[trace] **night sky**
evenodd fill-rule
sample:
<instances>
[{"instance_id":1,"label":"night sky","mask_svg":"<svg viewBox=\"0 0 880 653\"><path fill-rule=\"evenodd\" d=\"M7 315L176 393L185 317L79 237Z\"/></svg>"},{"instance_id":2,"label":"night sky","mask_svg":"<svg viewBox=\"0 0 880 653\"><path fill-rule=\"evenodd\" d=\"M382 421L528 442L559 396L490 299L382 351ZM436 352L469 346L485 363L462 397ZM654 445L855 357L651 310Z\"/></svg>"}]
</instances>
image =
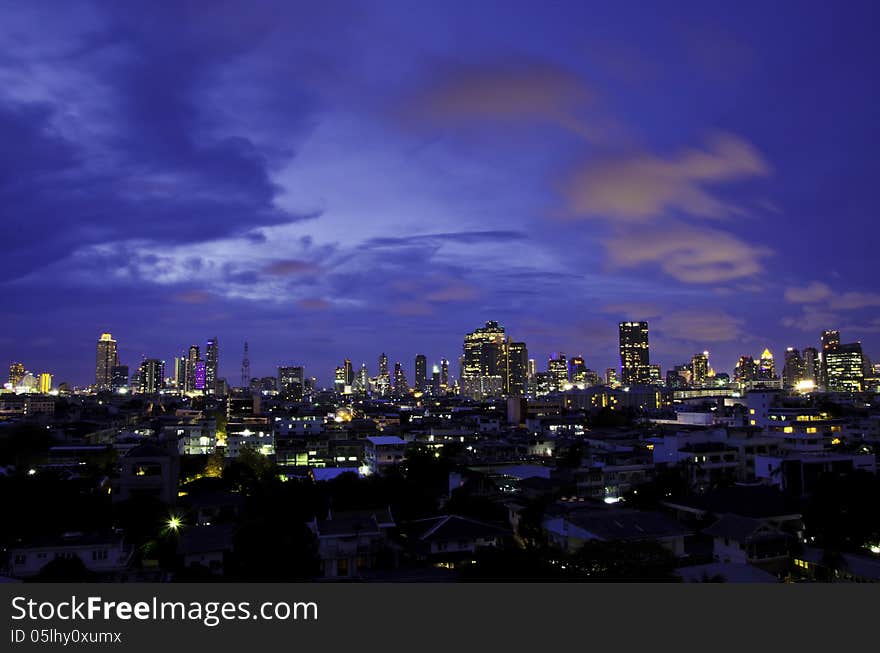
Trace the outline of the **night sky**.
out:
<instances>
[{"instance_id":1,"label":"night sky","mask_svg":"<svg viewBox=\"0 0 880 653\"><path fill-rule=\"evenodd\" d=\"M878 4L874 2L507 2L105 2L0 2L0 214L4 228L0 358L78 385L94 381L95 341L102 330L115 334L123 363L135 367L143 355L168 359L215 335L221 343L221 374L238 384L242 343L250 341L252 375L271 375L278 364L302 364L324 384L345 355L374 372L380 351L404 363L411 380L414 354L457 361L464 332L498 319L543 368L550 353L583 354L594 370L616 365L617 321L649 319L653 362L669 367L706 348L717 371L730 371L738 355L817 345L822 328L839 328L844 341L861 340L869 356L880 359L880 292L876 287L878 151Z\"/></svg>"}]
</instances>

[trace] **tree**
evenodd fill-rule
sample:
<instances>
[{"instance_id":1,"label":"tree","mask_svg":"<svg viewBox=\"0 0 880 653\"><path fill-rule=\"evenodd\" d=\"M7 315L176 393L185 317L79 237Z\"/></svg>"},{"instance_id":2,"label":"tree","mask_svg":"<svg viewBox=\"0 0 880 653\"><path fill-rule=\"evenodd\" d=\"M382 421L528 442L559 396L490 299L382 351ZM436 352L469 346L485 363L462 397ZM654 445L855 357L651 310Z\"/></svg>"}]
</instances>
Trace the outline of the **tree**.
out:
<instances>
[{"instance_id":1,"label":"tree","mask_svg":"<svg viewBox=\"0 0 880 653\"><path fill-rule=\"evenodd\" d=\"M678 566L678 559L673 553L656 541L652 540L637 540L603 541L593 540L585 543L571 558L570 562L581 579L594 581L639 582L657 581L676 582L681 579L672 572Z\"/></svg>"},{"instance_id":2,"label":"tree","mask_svg":"<svg viewBox=\"0 0 880 653\"><path fill-rule=\"evenodd\" d=\"M74 556L70 558L55 558L44 565L40 570L34 580L38 582L94 582L96 579L96 574L88 570L82 560L79 556Z\"/></svg>"}]
</instances>

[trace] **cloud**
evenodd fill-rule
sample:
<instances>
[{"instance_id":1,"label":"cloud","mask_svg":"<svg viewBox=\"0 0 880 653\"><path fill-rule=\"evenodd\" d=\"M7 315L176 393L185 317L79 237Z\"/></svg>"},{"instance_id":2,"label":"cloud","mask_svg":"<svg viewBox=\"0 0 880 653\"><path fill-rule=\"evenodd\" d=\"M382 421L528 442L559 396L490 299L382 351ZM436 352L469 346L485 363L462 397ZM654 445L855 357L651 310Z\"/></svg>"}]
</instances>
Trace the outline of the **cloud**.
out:
<instances>
[{"instance_id":1,"label":"cloud","mask_svg":"<svg viewBox=\"0 0 880 653\"><path fill-rule=\"evenodd\" d=\"M674 211L704 218L721 218L743 212L742 208L724 200L712 191L713 186L753 177L763 177L771 174L771 168L754 146L734 135L719 133L711 137L704 149L690 148L666 158L647 153L621 158L614 158L587 165L576 171L563 186L571 208L578 216L628 222L649 222Z\"/></svg>"},{"instance_id":2,"label":"cloud","mask_svg":"<svg viewBox=\"0 0 880 653\"><path fill-rule=\"evenodd\" d=\"M198 290L191 290L180 292L174 295L174 301L181 303L192 304L203 304L213 300L213 295L209 292Z\"/></svg>"},{"instance_id":3,"label":"cloud","mask_svg":"<svg viewBox=\"0 0 880 653\"><path fill-rule=\"evenodd\" d=\"M541 121L555 124L593 141L601 135L602 129L583 117L584 112L593 102L595 95L581 77L555 65L535 62L517 62L497 65L474 65L432 74L432 78L439 80L435 85L421 93L409 107L408 115L418 119L444 125L480 121L503 122Z\"/></svg>"},{"instance_id":4,"label":"cloud","mask_svg":"<svg viewBox=\"0 0 880 653\"><path fill-rule=\"evenodd\" d=\"M789 303L812 304L825 303L830 310L855 310L864 308L880 306L880 294L856 291L837 292L825 283L814 281L802 287L790 287L785 290L784 297Z\"/></svg>"},{"instance_id":5,"label":"cloud","mask_svg":"<svg viewBox=\"0 0 880 653\"><path fill-rule=\"evenodd\" d=\"M281 276L290 276L306 274L317 272L320 268L315 264L308 261L293 259L275 261L264 268L265 272L272 275Z\"/></svg>"},{"instance_id":6,"label":"cloud","mask_svg":"<svg viewBox=\"0 0 880 653\"><path fill-rule=\"evenodd\" d=\"M488 230L486 231L468 231L426 234L402 237L378 237L369 239L363 243L365 247L388 247L409 246L415 244L423 244L434 245L446 242L451 243L475 245L509 241L524 240L528 237L524 232L509 230Z\"/></svg>"},{"instance_id":7,"label":"cloud","mask_svg":"<svg viewBox=\"0 0 880 653\"><path fill-rule=\"evenodd\" d=\"M692 283L716 283L759 274L763 268L761 259L771 254L770 249L752 245L727 232L718 229L692 226L681 222L670 222L663 225L617 230L603 240L611 267L617 269L643 266L648 264L657 265L667 274L680 281Z\"/></svg>"},{"instance_id":8,"label":"cloud","mask_svg":"<svg viewBox=\"0 0 880 653\"><path fill-rule=\"evenodd\" d=\"M312 311L321 311L326 310L332 307L332 303L324 298L319 298L312 297L299 300L297 304L301 309Z\"/></svg>"},{"instance_id":9,"label":"cloud","mask_svg":"<svg viewBox=\"0 0 880 653\"><path fill-rule=\"evenodd\" d=\"M724 311L713 309L695 309L691 310L674 310L664 314L659 320L657 330L662 337L696 343L713 343L739 341L744 339L746 335L744 330L745 320L731 315Z\"/></svg>"}]
</instances>

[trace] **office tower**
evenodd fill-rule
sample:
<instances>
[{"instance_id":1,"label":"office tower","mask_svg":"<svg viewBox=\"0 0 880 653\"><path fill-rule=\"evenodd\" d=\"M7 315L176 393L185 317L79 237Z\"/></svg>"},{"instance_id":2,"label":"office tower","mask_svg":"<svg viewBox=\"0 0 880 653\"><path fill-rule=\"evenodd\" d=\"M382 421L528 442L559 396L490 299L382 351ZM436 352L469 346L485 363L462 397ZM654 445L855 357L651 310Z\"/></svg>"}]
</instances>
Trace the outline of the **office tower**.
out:
<instances>
[{"instance_id":1,"label":"office tower","mask_svg":"<svg viewBox=\"0 0 880 653\"><path fill-rule=\"evenodd\" d=\"M496 396L502 393L505 385L504 372L505 368L504 359L505 329L495 321L486 321L485 326L476 329L464 337L461 373L461 385L463 393L473 397Z\"/></svg>"},{"instance_id":2,"label":"office tower","mask_svg":"<svg viewBox=\"0 0 880 653\"><path fill-rule=\"evenodd\" d=\"M645 320L637 322L619 322L619 349L621 365L621 383L626 385L633 384L642 384L650 382L650 368L648 324Z\"/></svg>"},{"instance_id":3,"label":"office tower","mask_svg":"<svg viewBox=\"0 0 880 653\"><path fill-rule=\"evenodd\" d=\"M52 387L52 382L53 378L51 374L45 372L39 374L38 380L39 392L43 394L47 394L51 391Z\"/></svg>"},{"instance_id":4,"label":"office tower","mask_svg":"<svg viewBox=\"0 0 880 653\"><path fill-rule=\"evenodd\" d=\"M513 342L508 338L504 350L505 362L504 378L506 383L504 389L505 395L514 397L523 396L528 390L529 383L528 370L528 352L525 342Z\"/></svg>"},{"instance_id":5,"label":"office tower","mask_svg":"<svg viewBox=\"0 0 880 653\"><path fill-rule=\"evenodd\" d=\"M823 354L826 373L826 389L830 392L861 392L864 375L864 361L861 343L838 344L832 344Z\"/></svg>"},{"instance_id":6,"label":"office tower","mask_svg":"<svg viewBox=\"0 0 880 653\"><path fill-rule=\"evenodd\" d=\"M709 351L704 351L693 356L691 362L691 383L692 387L701 388L706 386L709 374Z\"/></svg>"},{"instance_id":7,"label":"office tower","mask_svg":"<svg viewBox=\"0 0 880 653\"><path fill-rule=\"evenodd\" d=\"M425 355L420 354L415 357L414 380L414 388L416 392L425 392L427 379L427 360Z\"/></svg>"},{"instance_id":8,"label":"office tower","mask_svg":"<svg viewBox=\"0 0 880 653\"><path fill-rule=\"evenodd\" d=\"M821 358L817 349L813 347L808 347L803 350L803 380L811 382L817 388L820 382L821 366Z\"/></svg>"},{"instance_id":9,"label":"office tower","mask_svg":"<svg viewBox=\"0 0 880 653\"><path fill-rule=\"evenodd\" d=\"M111 333L102 333L97 343L96 354L96 372L95 377L97 390L109 390L111 386L112 376L112 369L119 364L117 350L117 343L112 337Z\"/></svg>"},{"instance_id":10,"label":"office tower","mask_svg":"<svg viewBox=\"0 0 880 653\"><path fill-rule=\"evenodd\" d=\"M201 360L200 355L200 349L198 345L191 345L188 351L186 363L186 373L184 391L187 392L192 392L195 390L196 380L196 365Z\"/></svg>"},{"instance_id":11,"label":"office tower","mask_svg":"<svg viewBox=\"0 0 880 653\"><path fill-rule=\"evenodd\" d=\"M212 338L207 341L205 349L205 390L206 394L217 394L217 388L219 361L219 346L217 338Z\"/></svg>"},{"instance_id":12,"label":"office tower","mask_svg":"<svg viewBox=\"0 0 880 653\"><path fill-rule=\"evenodd\" d=\"M125 392L129 392L129 367L124 365L117 365L112 368L111 379L111 391L115 393Z\"/></svg>"},{"instance_id":13,"label":"office tower","mask_svg":"<svg viewBox=\"0 0 880 653\"><path fill-rule=\"evenodd\" d=\"M376 379L376 389L379 396L386 396L389 392L391 388L391 380L388 369L388 360L387 355L383 352L380 356L378 362L378 373Z\"/></svg>"},{"instance_id":14,"label":"office tower","mask_svg":"<svg viewBox=\"0 0 880 653\"><path fill-rule=\"evenodd\" d=\"M336 393L341 394L343 393L346 385L346 370L344 366L338 366L335 368L334 379L334 389Z\"/></svg>"},{"instance_id":15,"label":"office tower","mask_svg":"<svg viewBox=\"0 0 880 653\"><path fill-rule=\"evenodd\" d=\"M759 366L752 356L740 356L736 365L734 372L734 381L739 384L742 385L756 381L759 375Z\"/></svg>"},{"instance_id":16,"label":"office tower","mask_svg":"<svg viewBox=\"0 0 880 653\"><path fill-rule=\"evenodd\" d=\"M184 355L180 357L175 357L174 362L174 372L175 386L179 394L185 390L186 382L186 371L187 359Z\"/></svg>"},{"instance_id":17,"label":"office tower","mask_svg":"<svg viewBox=\"0 0 880 653\"><path fill-rule=\"evenodd\" d=\"M772 380L777 378L775 368L774 358L769 349L765 348L761 355L758 365L758 375L761 380Z\"/></svg>"},{"instance_id":18,"label":"office tower","mask_svg":"<svg viewBox=\"0 0 880 653\"><path fill-rule=\"evenodd\" d=\"M573 385L582 388L587 386L586 372L587 370L583 356L575 356L570 359L569 364L569 377Z\"/></svg>"},{"instance_id":19,"label":"office tower","mask_svg":"<svg viewBox=\"0 0 880 653\"><path fill-rule=\"evenodd\" d=\"M804 362L799 351L795 348L789 347L785 350L782 378L784 388L794 388L804 378Z\"/></svg>"},{"instance_id":20,"label":"office tower","mask_svg":"<svg viewBox=\"0 0 880 653\"><path fill-rule=\"evenodd\" d=\"M690 376L689 366L676 365L671 369L667 370L666 377L666 386L671 389L680 389L685 388L688 384L688 380ZM683 373L687 369L687 377Z\"/></svg>"},{"instance_id":21,"label":"office tower","mask_svg":"<svg viewBox=\"0 0 880 653\"><path fill-rule=\"evenodd\" d=\"M569 384L567 357L563 354L558 355L560 356L553 357L548 360L547 371L552 375L555 380L555 389L561 391L566 389Z\"/></svg>"},{"instance_id":22,"label":"office tower","mask_svg":"<svg viewBox=\"0 0 880 653\"><path fill-rule=\"evenodd\" d=\"M448 390L449 384L449 361L445 358L441 358L440 367L440 380L441 390L444 392Z\"/></svg>"},{"instance_id":23,"label":"office tower","mask_svg":"<svg viewBox=\"0 0 880 653\"><path fill-rule=\"evenodd\" d=\"M432 366L431 386L432 396L439 396L441 393L441 375L440 368L436 365Z\"/></svg>"},{"instance_id":24,"label":"office tower","mask_svg":"<svg viewBox=\"0 0 880 653\"><path fill-rule=\"evenodd\" d=\"M354 375L352 363L350 359L346 358L343 364L344 377L344 381L346 386L351 387L354 385Z\"/></svg>"},{"instance_id":25,"label":"office tower","mask_svg":"<svg viewBox=\"0 0 880 653\"><path fill-rule=\"evenodd\" d=\"M153 358L143 360L138 370L137 387L139 392L143 394L157 394L162 388L164 383L165 367L165 361Z\"/></svg>"},{"instance_id":26,"label":"office tower","mask_svg":"<svg viewBox=\"0 0 880 653\"><path fill-rule=\"evenodd\" d=\"M400 362L396 362L394 366L394 391L397 396L403 396L409 393L409 389L405 373Z\"/></svg>"},{"instance_id":27,"label":"office tower","mask_svg":"<svg viewBox=\"0 0 880 653\"><path fill-rule=\"evenodd\" d=\"M369 390L369 372L366 363L363 362L356 379L356 389L361 394L366 394Z\"/></svg>"},{"instance_id":28,"label":"office tower","mask_svg":"<svg viewBox=\"0 0 880 653\"><path fill-rule=\"evenodd\" d=\"M249 351L248 342L245 340L243 350L243 355L241 367L241 386L245 389L249 388L250 384L250 370Z\"/></svg>"},{"instance_id":29,"label":"office tower","mask_svg":"<svg viewBox=\"0 0 880 653\"><path fill-rule=\"evenodd\" d=\"M611 387L616 387L619 383L619 379L617 369L612 367L610 367L605 369L604 381L605 385Z\"/></svg>"},{"instance_id":30,"label":"office tower","mask_svg":"<svg viewBox=\"0 0 880 653\"><path fill-rule=\"evenodd\" d=\"M651 384L656 385L662 385L662 370L660 364L651 364L649 368L649 379ZM711 369L709 371L710 376L712 374Z\"/></svg>"},{"instance_id":31,"label":"office tower","mask_svg":"<svg viewBox=\"0 0 880 653\"><path fill-rule=\"evenodd\" d=\"M25 375L25 369L23 363L19 362L10 363L8 381L9 385L14 389Z\"/></svg>"},{"instance_id":32,"label":"office tower","mask_svg":"<svg viewBox=\"0 0 880 653\"><path fill-rule=\"evenodd\" d=\"M195 362L194 385L194 390L205 393L206 389L206 362L200 359Z\"/></svg>"},{"instance_id":33,"label":"office tower","mask_svg":"<svg viewBox=\"0 0 880 653\"><path fill-rule=\"evenodd\" d=\"M826 359L827 354L831 349L840 345L840 332L837 330L824 330L821 334L821 341L822 347L820 365L820 383L823 388L828 388L828 381Z\"/></svg>"},{"instance_id":34,"label":"office tower","mask_svg":"<svg viewBox=\"0 0 880 653\"><path fill-rule=\"evenodd\" d=\"M278 390L283 398L298 401L302 400L305 394L305 382L304 367L300 366L282 366L278 368Z\"/></svg>"}]
</instances>

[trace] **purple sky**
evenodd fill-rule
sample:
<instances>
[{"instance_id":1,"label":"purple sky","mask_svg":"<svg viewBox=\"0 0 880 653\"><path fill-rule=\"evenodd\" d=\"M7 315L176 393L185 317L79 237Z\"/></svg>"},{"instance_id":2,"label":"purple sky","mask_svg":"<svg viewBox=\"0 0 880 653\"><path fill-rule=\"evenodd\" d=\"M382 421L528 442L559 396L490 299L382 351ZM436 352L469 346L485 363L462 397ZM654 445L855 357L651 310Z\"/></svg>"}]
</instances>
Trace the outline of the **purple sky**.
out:
<instances>
[{"instance_id":1,"label":"purple sky","mask_svg":"<svg viewBox=\"0 0 880 653\"><path fill-rule=\"evenodd\" d=\"M380 351L404 363L411 377L414 354L458 359L463 334L495 318L543 365L550 353L582 354L595 370L616 364L617 321L649 319L653 360L666 368L708 348L714 368L728 372L739 355L817 345L821 328L840 328L844 340L862 340L870 357L880 357L880 292L876 289L878 137L876 2L709 3L469 2L176 2L0 3L0 207L4 228L0 357L81 385L94 380L94 341L107 329L119 340L123 362L135 366L143 355L168 359L215 335L221 342L221 373L237 384L243 341L249 340L253 375L273 375L276 365L300 363L324 384L345 355L374 372Z\"/></svg>"}]
</instances>

